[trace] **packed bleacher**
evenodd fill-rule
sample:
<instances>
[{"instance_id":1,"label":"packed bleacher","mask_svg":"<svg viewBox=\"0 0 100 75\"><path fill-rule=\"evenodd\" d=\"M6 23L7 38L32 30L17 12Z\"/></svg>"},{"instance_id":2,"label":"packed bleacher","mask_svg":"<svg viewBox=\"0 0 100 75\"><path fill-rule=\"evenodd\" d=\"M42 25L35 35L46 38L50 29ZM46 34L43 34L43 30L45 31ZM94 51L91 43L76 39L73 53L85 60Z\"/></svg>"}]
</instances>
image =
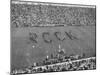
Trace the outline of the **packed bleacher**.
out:
<instances>
[{"instance_id":1,"label":"packed bleacher","mask_svg":"<svg viewBox=\"0 0 100 75\"><path fill-rule=\"evenodd\" d=\"M11 4L11 27L25 27L40 26L62 26L71 25L69 26L75 25L79 25L77 26L84 25L95 25L95 17L96 19L95 11L96 11L95 7L79 7L81 6L77 7L79 6L75 7L70 5L71 6L67 6L67 5L66 3L63 7L63 3L62 5L60 4L54 5L56 4L50 3L44 3L34 2L30 2L30 4L27 3L29 2L23 2L21 1L20 3L20 1L17 3L13 1Z\"/></svg>"},{"instance_id":2,"label":"packed bleacher","mask_svg":"<svg viewBox=\"0 0 100 75\"><path fill-rule=\"evenodd\" d=\"M18 70L16 69L11 72L12 75L16 74L14 75L19 74L30 74L37 73L52 72L56 72L67 71L71 71L86 70L91 70L96 69L96 59L94 55L94 57L90 57L86 58L83 54L82 56L78 55L74 55L66 56L64 52L64 51L61 50L60 53L58 50L58 53L54 55L51 54L51 56L47 56L43 61L35 63L31 66L24 68L26 69L20 69Z\"/></svg>"}]
</instances>

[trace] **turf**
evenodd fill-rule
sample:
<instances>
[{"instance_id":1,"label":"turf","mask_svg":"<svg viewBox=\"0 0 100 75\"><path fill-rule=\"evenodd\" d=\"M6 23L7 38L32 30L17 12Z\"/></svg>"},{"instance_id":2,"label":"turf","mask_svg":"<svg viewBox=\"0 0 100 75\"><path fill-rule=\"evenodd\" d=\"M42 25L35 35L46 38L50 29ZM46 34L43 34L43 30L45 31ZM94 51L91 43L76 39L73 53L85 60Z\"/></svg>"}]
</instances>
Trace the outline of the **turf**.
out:
<instances>
[{"instance_id":1,"label":"turf","mask_svg":"<svg viewBox=\"0 0 100 75\"><path fill-rule=\"evenodd\" d=\"M78 54L80 55L84 53L85 53L86 57L94 56L96 52L95 47L95 26L67 26L65 27L39 27L23 28L12 28L11 31L11 62L12 68L23 68L30 65L33 65L33 62L37 62L43 60L46 56L52 54L50 53L55 53L56 50L58 50L59 43L61 46L61 48L64 48L66 53L66 55L74 54ZM38 37L37 39L37 43L35 43L31 41L30 42L29 36L29 32L31 32L36 33ZM43 37L42 36L44 32L49 32L50 34L48 38L46 39L51 39L52 41L52 43L47 43L45 42ZM61 32L60 38L66 37L64 38L67 38L63 41L58 40L56 36L53 34L56 32ZM67 32L68 32L71 31L73 36L77 37L77 39L71 39L64 33Z\"/></svg>"}]
</instances>

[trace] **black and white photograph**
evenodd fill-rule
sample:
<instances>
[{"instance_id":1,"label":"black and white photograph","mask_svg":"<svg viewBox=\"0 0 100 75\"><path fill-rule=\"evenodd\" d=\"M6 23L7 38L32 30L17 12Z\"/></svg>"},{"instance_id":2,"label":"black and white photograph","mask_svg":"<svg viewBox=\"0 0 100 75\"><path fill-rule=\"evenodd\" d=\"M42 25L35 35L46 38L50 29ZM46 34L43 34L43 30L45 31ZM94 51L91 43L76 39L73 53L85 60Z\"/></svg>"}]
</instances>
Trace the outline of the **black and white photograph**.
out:
<instances>
[{"instance_id":1,"label":"black and white photograph","mask_svg":"<svg viewBox=\"0 0 100 75\"><path fill-rule=\"evenodd\" d=\"M10 15L11 20L10 23L10 29L11 37L10 35L11 43L11 48L10 52L11 64L10 62L11 70L11 75L28 74L48 73L53 72L62 72L75 71L92 70L96 70L96 5L85 5L79 4L59 3L49 2L33 1L11 0Z\"/></svg>"}]
</instances>

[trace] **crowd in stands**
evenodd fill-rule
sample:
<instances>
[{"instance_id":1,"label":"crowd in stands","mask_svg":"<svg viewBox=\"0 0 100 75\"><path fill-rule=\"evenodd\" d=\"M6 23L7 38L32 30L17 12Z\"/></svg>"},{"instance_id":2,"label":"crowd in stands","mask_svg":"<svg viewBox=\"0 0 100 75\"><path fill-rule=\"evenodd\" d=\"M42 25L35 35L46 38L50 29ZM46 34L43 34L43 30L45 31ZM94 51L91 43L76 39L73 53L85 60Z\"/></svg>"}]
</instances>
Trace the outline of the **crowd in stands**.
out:
<instances>
[{"instance_id":1,"label":"crowd in stands","mask_svg":"<svg viewBox=\"0 0 100 75\"><path fill-rule=\"evenodd\" d=\"M23 70L14 70L12 71L12 75L21 74L30 74L37 73L52 72L57 72L66 71L70 71L85 70L91 70L96 69L96 58L94 57L85 58L85 56L75 55L66 56L64 52L65 51L60 50L62 51L58 51L58 53L54 55L49 56L51 57L48 56L41 62L34 63L33 66L28 67Z\"/></svg>"},{"instance_id":2,"label":"crowd in stands","mask_svg":"<svg viewBox=\"0 0 100 75\"><path fill-rule=\"evenodd\" d=\"M71 7L70 5L70 7L66 5L66 6L53 5L51 4L46 5L44 4L45 5L37 4L37 5L33 3L34 4L18 4L12 3L11 6L11 23L12 27L24 27L39 26L51 26L66 25L95 25L95 8L91 8L77 7Z\"/></svg>"}]
</instances>

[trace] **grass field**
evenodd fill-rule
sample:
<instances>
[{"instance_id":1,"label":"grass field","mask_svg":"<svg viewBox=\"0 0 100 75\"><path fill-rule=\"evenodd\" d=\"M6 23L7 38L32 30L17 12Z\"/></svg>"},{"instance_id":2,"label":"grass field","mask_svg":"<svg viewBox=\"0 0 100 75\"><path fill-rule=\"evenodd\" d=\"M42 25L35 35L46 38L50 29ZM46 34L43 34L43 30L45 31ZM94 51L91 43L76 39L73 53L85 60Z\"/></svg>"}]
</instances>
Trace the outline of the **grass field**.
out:
<instances>
[{"instance_id":1,"label":"grass field","mask_svg":"<svg viewBox=\"0 0 100 75\"><path fill-rule=\"evenodd\" d=\"M11 31L11 62L12 68L21 68L25 67L29 65L33 65L33 62L35 62L43 60L43 58L52 53L55 53L55 50L58 50L59 43L61 46L61 48L64 48L66 53L66 55L74 54L78 54L80 55L84 53L85 53L86 57L94 56L96 52L95 47L95 26L67 26L65 27L40 27L24 28L12 28ZM29 40L29 32L32 32L37 34L38 35L37 42L38 43L35 43ZM43 32L49 32L50 34L48 38L46 39L51 39L52 41L52 43L47 43L44 41L42 36ZM56 32L61 32L60 38L66 37L64 38L67 38L63 41L58 40L56 36L53 34ZM79 39L71 39L64 33L67 32L68 32L71 31L73 35L74 36L78 38Z\"/></svg>"}]
</instances>

